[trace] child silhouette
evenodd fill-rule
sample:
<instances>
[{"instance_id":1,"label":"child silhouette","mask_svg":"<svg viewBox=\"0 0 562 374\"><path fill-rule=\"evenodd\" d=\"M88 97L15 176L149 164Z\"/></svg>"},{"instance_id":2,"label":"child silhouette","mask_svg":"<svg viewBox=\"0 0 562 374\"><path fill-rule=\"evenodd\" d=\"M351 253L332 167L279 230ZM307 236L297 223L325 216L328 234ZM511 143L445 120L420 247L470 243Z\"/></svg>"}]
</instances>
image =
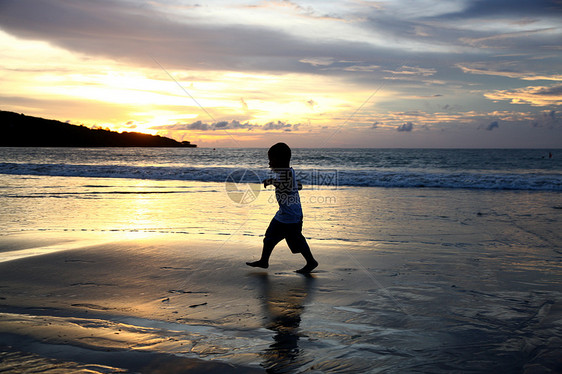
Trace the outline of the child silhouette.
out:
<instances>
[{"instance_id":1,"label":"child silhouette","mask_svg":"<svg viewBox=\"0 0 562 374\"><path fill-rule=\"evenodd\" d=\"M302 186L296 179L294 170L290 166L291 150L286 143L277 143L268 150L269 166L277 176L263 181L264 187L271 185L275 187L276 199L279 205L279 209L267 229L265 234L263 248L260 260L245 263L250 266L267 269L269 265L269 259L274 248L281 240L285 239L292 253L301 253L306 261L306 265L295 272L307 275L318 266L318 262L314 259L307 242L302 234L303 216L299 193Z\"/></svg>"}]
</instances>

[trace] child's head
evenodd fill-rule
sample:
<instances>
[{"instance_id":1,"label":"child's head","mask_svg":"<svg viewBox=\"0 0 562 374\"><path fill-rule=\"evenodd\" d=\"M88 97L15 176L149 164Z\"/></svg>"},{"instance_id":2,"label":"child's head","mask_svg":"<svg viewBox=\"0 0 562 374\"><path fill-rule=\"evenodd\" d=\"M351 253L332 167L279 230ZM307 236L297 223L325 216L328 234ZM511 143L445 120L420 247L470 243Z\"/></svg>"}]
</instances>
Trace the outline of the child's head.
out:
<instances>
[{"instance_id":1,"label":"child's head","mask_svg":"<svg viewBox=\"0 0 562 374\"><path fill-rule=\"evenodd\" d=\"M269 148L268 152L269 164L270 168L288 168L290 164L291 154L291 150L287 144L283 143L278 143Z\"/></svg>"}]
</instances>

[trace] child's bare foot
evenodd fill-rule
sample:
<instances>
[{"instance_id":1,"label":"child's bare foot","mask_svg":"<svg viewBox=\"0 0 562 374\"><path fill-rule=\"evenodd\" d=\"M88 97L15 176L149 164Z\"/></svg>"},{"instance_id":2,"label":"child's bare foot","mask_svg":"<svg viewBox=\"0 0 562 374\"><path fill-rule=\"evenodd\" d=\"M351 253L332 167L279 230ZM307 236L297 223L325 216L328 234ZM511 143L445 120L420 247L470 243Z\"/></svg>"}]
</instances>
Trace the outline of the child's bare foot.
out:
<instances>
[{"instance_id":1,"label":"child's bare foot","mask_svg":"<svg viewBox=\"0 0 562 374\"><path fill-rule=\"evenodd\" d=\"M297 273L304 274L308 274L312 272L318 265L318 262L314 261L309 263L308 263L302 268L298 270L296 270Z\"/></svg>"},{"instance_id":2,"label":"child's bare foot","mask_svg":"<svg viewBox=\"0 0 562 374\"><path fill-rule=\"evenodd\" d=\"M258 267L262 268L267 269L269 265L267 262L257 261L253 262L246 262L247 265L253 267Z\"/></svg>"}]
</instances>

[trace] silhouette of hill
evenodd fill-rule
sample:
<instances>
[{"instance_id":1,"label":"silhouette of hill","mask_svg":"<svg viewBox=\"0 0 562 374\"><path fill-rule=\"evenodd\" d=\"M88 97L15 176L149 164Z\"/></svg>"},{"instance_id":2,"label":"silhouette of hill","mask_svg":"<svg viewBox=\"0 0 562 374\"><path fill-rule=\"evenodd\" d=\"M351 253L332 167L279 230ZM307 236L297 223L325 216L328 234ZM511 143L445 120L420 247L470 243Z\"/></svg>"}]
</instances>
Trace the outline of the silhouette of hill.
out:
<instances>
[{"instance_id":1,"label":"silhouette of hill","mask_svg":"<svg viewBox=\"0 0 562 374\"><path fill-rule=\"evenodd\" d=\"M6 111L0 111L0 146L29 147L197 147L188 141L179 142L173 139L156 135L156 136L134 132L125 132L119 133L104 129L91 129L84 126L73 125L54 120L50 120Z\"/></svg>"}]
</instances>

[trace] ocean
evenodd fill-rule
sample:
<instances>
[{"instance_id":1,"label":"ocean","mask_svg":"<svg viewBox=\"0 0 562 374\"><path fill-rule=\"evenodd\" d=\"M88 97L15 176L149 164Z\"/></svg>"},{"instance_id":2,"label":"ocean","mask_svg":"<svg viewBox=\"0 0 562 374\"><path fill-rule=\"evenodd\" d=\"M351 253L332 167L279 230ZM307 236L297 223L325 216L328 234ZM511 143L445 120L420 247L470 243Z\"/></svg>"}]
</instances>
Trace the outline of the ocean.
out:
<instances>
[{"instance_id":1,"label":"ocean","mask_svg":"<svg viewBox=\"0 0 562 374\"><path fill-rule=\"evenodd\" d=\"M160 232L222 236L235 233L249 237L260 237L277 208L272 187L264 189L259 182L269 176L266 149L158 148L0 148L0 219L4 234L25 231ZM412 149L294 149L292 163L304 188L301 193L308 237L326 241L383 242L401 235L402 226L385 229L389 222L400 222L411 230L427 231L422 235L427 236L436 231L459 230L458 222L505 214L534 217L535 225L550 227L559 220L562 204L562 150ZM442 223L440 228L426 227L421 218L439 216Z\"/></svg>"},{"instance_id":2,"label":"ocean","mask_svg":"<svg viewBox=\"0 0 562 374\"><path fill-rule=\"evenodd\" d=\"M292 164L301 173L302 183L317 184L329 181L330 186L397 187L412 188L426 187L441 188L562 191L562 150L490 149L294 149ZM264 178L267 173L267 149L198 148L194 149L158 148L0 148L0 174L48 176L144 179L149 180L174 180L216 182L224 182L230 173L241 169L248 170Z\"/></svg>"}]
</instances>

